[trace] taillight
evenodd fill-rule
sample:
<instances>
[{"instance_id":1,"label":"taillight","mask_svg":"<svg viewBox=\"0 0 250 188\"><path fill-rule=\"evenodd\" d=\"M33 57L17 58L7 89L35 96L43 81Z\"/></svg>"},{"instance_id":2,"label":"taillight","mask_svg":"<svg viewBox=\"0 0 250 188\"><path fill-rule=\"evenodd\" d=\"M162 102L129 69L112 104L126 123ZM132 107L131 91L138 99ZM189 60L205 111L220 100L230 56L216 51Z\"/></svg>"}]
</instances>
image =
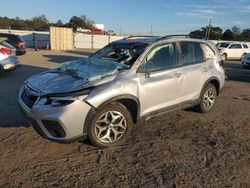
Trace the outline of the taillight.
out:
<instances>
[{"instance_id":1,"label":"taillight","mask_svg":"<svg viewBox=\"0 0 250 188\"><path fill-rule=\"evenodd\" d=\"M7 48L1 48L0 51L1 54L6 55L11 54L11 50Z\"/></svg>"},{"instance_id":2,"label":"taillight","mask_svg":"<svg viewBox=\"0 0 250 188\"><path fill-rule=\"evenodd\" d=\"M18 46L22 46L26 44L24 42L20 42L19 41Z\"/></svg>"}]
</instances>

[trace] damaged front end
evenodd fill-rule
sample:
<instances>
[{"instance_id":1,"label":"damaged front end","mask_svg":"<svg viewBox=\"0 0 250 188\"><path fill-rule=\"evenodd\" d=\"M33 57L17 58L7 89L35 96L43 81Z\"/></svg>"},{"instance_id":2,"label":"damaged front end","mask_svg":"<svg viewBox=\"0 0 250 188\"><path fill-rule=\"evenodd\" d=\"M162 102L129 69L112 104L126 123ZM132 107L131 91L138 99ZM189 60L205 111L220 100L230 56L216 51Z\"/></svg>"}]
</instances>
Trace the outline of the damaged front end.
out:
<instances>
[{"instance_id":1,"label":"damaged front end","mask_svg":"<svg viewBox=\"0 0 250 188\"><path fill-rule=\"evenodd\" d=\"M20 90L18 98L21 110L38 133L44 137L56 141L66 141L86 135L84 127L84 123L88 113L93 106L87 102L85 100L95 87L109 82L115 79L117 75L121 70L126 70L126 66L117 62L105 60L88 58L68 62L63 64L57 69L51 70L34 76L27 80Z\"/></svg>"}]
</instances>

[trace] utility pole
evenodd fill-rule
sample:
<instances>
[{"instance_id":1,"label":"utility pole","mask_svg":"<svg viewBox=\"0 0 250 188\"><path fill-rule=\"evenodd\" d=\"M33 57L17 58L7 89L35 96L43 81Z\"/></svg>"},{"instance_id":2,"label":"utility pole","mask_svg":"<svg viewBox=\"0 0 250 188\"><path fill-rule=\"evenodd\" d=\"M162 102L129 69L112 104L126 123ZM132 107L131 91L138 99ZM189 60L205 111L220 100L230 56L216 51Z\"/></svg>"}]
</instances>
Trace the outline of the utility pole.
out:
<instances>
[{"instance_id":1,"label":"utility pole","mask_svg":"<svg viewBox=\"0 0 250 188\"><path fill-rule=\"evenodd\" d=\"M151 23L150 30L150 34L153 35L153 25Z\"/></svg>"},{"instance_id":2,"label":"utility pole","mask_svg":"<svg viewBox=\"0 0 250 188\"><path fill-rule=\"evenodd\" d=\"M211 19L210 17L208 30L207 36L207 40L209 40L209 37L211 29Z\"/></svg>"},{"instance_id":3,"label":"utility pole","mask_svg":"<svg viewBox=\"0 0 250 188\"><path fill-rule=\"evenodd\" d=\"M120 25L120 29L119 33L120 32L119 34L121 37L122 33L122 27Z\"/></svg>"},{"instance_id":4,"label":"utility pole","mask_svg":"<svg viewBox=\"0 0 250 188\"><path fill-rule=\"evenodd\" d=\"M211 27L211 18L210 18L208 26L206 28L205 39L208 40L209 40L209 38Z\"/></svg>"}]
</instances>

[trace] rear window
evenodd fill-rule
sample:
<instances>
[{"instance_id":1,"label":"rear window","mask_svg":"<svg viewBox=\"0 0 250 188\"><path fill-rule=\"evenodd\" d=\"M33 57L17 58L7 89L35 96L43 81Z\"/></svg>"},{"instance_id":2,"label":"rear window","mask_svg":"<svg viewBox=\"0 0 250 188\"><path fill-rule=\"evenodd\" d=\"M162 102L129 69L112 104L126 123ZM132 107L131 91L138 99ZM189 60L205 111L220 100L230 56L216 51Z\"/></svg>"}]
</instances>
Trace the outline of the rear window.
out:
<instances>
[{"instance_id":1,"label":"rear window","mask_svg":"<svg viewBox=\"0 0 250 188\"><path fill-rule=\"evenodd\" d=\"M219 48L227 48L228 47L230 43L218 43L216 46Z\"/></svg>"},{"instance_id":2,"label":"rear window","mask_svg":"<svg viewBox=\"0 0 250 188\"><path fill-rule=\"evenodd\" d=\"M248 48L248 45L244 44L243 45L244 48Z\"/></svg>"},{"instance_id":3,"label":"rear window","mask_svg":"<svg viewBox=\"0 0 250 188\"><path fill-rule=\"evenodd\" d=\"M200 43L192 42L181 42L180 44L182 52L182 60L184 65L200 63L204 61L203 51L201 47Z\"/></svg>"}]
</instances>

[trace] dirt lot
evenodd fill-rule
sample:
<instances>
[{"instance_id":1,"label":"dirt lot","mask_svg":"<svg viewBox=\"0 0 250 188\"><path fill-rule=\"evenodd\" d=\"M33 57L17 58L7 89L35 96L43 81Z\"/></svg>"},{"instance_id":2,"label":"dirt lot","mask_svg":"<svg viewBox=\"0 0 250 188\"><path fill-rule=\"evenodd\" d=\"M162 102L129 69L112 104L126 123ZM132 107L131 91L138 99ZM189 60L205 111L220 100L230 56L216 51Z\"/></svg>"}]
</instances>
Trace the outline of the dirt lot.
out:
<instances>
[{"instance_id":1,"label":"dirt lot","mask_svg":"<svg viewBox=\"0 0 250 188\"><path fill-rule=\"evenodd\" d=\"M207 114L202 114L189 110L176 111L140 124L135 127L129 143L113 149L98 149L92 146L88 142L67 144L59 144L43 139L31 128L18 110L16 98L19 87L25 79L36 73L58 66L58 63L89 54L78 51L72 52L29 51L26 55L19 57L23 67L0 78L0 104L1 108L0 115L0 187L43 187L47 186L70 187L98 187L102 186L107 187L132 187L210 187L250 187L250 70L243 70L238 62L227 62L226 68L229 78L222 93L219 97L214 110Z\"/></svg>"}]
</instances>

